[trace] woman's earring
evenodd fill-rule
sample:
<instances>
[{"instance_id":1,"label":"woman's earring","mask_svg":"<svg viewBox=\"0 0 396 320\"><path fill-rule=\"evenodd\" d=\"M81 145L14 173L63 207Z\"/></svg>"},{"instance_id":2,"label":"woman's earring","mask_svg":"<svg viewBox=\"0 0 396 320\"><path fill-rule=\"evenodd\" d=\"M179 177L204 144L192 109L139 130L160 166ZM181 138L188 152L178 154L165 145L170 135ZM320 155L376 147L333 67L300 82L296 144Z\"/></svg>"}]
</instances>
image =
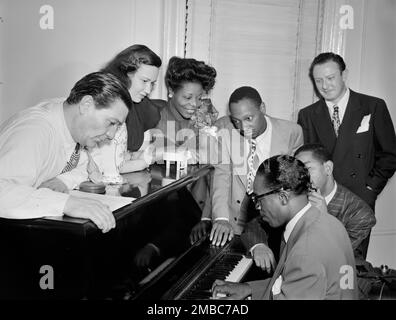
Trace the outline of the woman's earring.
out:
<instances>
[{"instance_id":1,"label":"woman's earring","mask_svg":"<svg viewBox=\"0 0 396 320\"><path fill-rule=\"evenodd\" d=\"M168 95L169 98L172 98L173 96L172 92L171 94L170 92Z\"/></svg>"}]
</instances>

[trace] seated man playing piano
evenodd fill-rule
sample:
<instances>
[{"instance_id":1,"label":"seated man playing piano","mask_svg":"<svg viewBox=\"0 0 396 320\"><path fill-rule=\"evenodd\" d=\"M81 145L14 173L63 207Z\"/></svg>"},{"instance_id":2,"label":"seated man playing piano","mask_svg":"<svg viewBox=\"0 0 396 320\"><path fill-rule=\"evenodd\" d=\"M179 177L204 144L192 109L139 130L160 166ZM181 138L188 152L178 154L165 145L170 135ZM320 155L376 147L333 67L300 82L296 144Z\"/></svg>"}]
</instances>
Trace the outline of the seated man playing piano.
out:
<instances>
[{"instance_id":1,"label":"seated man playing piano","mask_svg":"<svg viewBox=\"0 0 396 320\"><path fill-rule=\"evenodd\" d=\"M258 169L254 182L251 198L263 220L267 221L272 227L285 226L282 240L280 259L272 277L268 279L239 284L220 280L216 280L212 287L213 298L219 298L222 294L224 299L244 299L250 296L254 299L276 300L293 299L357 299L357 293L355 264L352 247L346 231L341 222L331 215L324 214L309 202L308 196L311 185L309 172L302 162L293 157L285 155L271 157L263 162Z\"/></svg>"},{"instance_id":2,"label":"seated man playing piano","mask_svg":"<svg viewBox=\"0 0 396 320\"><path fill-rule=\"evenodd\" d=\"M360 248L361 243L369 234L376 221L373 211L365 202L353 193L343 186L336 182L333 176L333 163L330 155L322 145L318 144L306 144L299 148L295 153L295 157L304 163L307 167L310 173L312 185L317 191L312 190L309 194L309 202L323 212L331 214L339 220L344 226L348 234L354 251L354 255L357 263L365 260L362 252ZM249 249L255 261L256 265L270 272L271 266L275 264L274 255L271 249L266 245L268 236L260 226L258 220L250 222L242 234L242 238L245 246Z\"/></svg>"},{"instance_id":3,"label":"seated man playing piano","mask_svg":"<svg viewBox=\"0 0 396 320\"><path fill-rule=\"evenodd\" d=\"M116 77L108 73L96 72L87 75L77 82L72 89L67 99L56 99L43 102L35 106L22 111L0 125L0 218L25 219L67 215L73 217L91 219L104 233L115 227L114 216L108 207L96 200L79 198L67 194L67 190L75 187L84 180L77 181L69 174L72 169L76 167L80 157L86 157L85 152L80 151L84 147L92 148L105 139L112 139L118 126L124 122L132 103L130 96L127 90Z\"/></svg>"}]
</instances>

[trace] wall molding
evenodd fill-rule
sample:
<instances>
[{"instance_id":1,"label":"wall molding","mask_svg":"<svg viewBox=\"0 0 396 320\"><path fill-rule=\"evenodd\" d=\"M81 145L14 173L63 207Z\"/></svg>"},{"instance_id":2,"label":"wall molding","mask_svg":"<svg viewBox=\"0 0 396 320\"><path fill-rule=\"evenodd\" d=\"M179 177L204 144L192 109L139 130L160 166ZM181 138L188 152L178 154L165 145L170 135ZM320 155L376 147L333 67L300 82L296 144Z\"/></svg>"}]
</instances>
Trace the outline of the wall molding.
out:
<instances>
[{"instance_id":1,"label":"wall molding","mask_svg":"<svg viewBox=\"0 0 396 320\"><path fill-rule=\"evenodd\" d=\"M334 52L344 57L345 49L345 30L342 30L339 25L340 14L339 13L339 9L342 4L345 4L345 0L325 0L323 6L323 20L321 48L321 52L327 52L329 51Z\"/></svg>"}]
</instances>

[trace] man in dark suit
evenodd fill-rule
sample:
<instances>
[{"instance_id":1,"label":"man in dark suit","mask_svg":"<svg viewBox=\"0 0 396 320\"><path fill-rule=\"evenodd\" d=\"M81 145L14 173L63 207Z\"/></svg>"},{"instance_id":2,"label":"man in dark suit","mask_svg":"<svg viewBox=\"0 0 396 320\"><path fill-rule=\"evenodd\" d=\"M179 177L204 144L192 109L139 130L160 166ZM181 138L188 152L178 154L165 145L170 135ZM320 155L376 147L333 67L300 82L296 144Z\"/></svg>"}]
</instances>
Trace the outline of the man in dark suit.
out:
<instances>
[{"instance_id":1,"label":"man in dark suit","mask_svg":"<svg viewBox=\"0 0 396 320\"><path fill-rule=\"evenodd\" d=\"M355 92L346 87L347 69L341 56L330 52L318 55L312 62L309 73L316 92L321 100L299 111L298 122L303 129L304 143L322 143L331 154L334 164L334 176L336 180L368 203L374 211L376 199L396 169L396 138L393 124L384 100ZM362 244L362 249L365 258L367 252L369 237Z\"/></svg>"},{"instance_id":2,"label":"man in dark suit","mask_svg":"<svg viewBox=\"0 0 396 320\"><path fill-rule=\"evenodd\" d=\"M352 247L345 229L337 219L328 214L324 214L308 201L308 193L311 185L308 170L302 162L291 156L285 155L278 155L270 158L263 162L258 169L253 186L253 193L251 198L263 220L267 222L273 227L286 226L282 235L283 243L279 262L271 278L247 283L235 283L216 280L212 286L213 296L218 298L218 294L225 294L227 299L243 299L251 295L253 299L272 299L276 300L291 299L357 299L355 264Z\"/></svg>"}]
</instances>

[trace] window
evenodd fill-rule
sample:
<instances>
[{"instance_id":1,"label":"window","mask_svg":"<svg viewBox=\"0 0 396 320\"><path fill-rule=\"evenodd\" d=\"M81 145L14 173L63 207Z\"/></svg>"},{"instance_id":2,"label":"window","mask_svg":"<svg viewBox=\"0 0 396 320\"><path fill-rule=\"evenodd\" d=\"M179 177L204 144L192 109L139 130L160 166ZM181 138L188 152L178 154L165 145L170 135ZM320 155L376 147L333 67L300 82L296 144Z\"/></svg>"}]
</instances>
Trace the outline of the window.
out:
<instances>
[{"instance_id":1,"label":"window","mask_svg":"<svg viewBox=\"0 0 396 320\"><path fill-rule=\"evenodd\" d=\"M290 120L296 120L298 110L314 102L314 94L308 75L308 69L311 62L320 49L323 9L323 1L319 0L188 0L186 50L187 56L206 61L216 68L218 75L216 85L211 95L214 104L219 111L220 115L226 114L228 99L233 90L240 86L247 85L254 87L259 91L267 107L267 113L272 116Z\"/></svg>"}]
</instances>

